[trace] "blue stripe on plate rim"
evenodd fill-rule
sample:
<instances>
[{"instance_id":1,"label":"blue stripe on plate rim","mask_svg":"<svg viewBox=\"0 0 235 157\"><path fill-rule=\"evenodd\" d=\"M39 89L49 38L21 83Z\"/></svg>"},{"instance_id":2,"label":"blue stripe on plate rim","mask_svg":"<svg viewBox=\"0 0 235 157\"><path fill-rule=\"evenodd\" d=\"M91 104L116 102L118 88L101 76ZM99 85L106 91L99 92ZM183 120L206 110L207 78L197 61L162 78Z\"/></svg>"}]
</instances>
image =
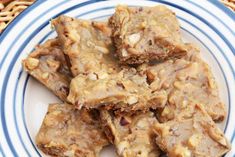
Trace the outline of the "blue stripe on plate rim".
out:
<instances>
[{"instance_id":1,"label":"blue stripe on plate rim","mask_svg":"<svg viewBox=\"0 0 235 157\"><path fill-rule=\"evenodd\" d=\"M0 143L0 155L3 155L1 156L5 157L5 155L3 151L2 152L2 147Z\"/></svg>"},{"instance_id":2,"label":"blue stripe on plate rim","mask_svg":"<svg viewBox=\"0 0 235 157\"><path fill-rule=\"evenodd\" d=\"M66 10L66 13L68 10ZM13 26L13 24L10 25ZM8 34L4 32L5 34ZM158 3L159 1L157 1ZM36 6L36 3L35 6ZM32 6L33 7L34 5ZM10 29L10 27L9 28ZM43 28L41 27L41 28ZM3 37L1 36L1 37ZM23 15L22 15L23 16ZM7 30L7 29L6 29ZM1 38L2 39L2 38ZM222 51L221 51L222 52Z\"/></svg>"},{"instance_id":3,"label":"blue stripe on plate rim","mask_svg":"<svg viewBox=\"0 0 235 157\"><path fill-rule=\"evenodd\" d=\"M222 3L218 1L220 0L207 0L209 1L213 4L218 8L222 10L225 14L229 15L231 19L235 20L235 13L231 10L226 7L222 4L220 4Z\"/></svg>"},{"instance_id":4,"label":"blue stripe on plate rim","mask_svg":"<svg viewBox=\"0 0 235 157\"><path fill-rule=\"evenodd\" d=\"M222 18L220 18L211 12L210 13L207 9L203 8L201 9L203 10L211 15L215 18L222 23L223 23L224 26L228 29L229 29L232 34L235 35L235 31L226 25L223 20L220 19ZM199 5L193 1L191 1L191 3L200 8L201 8L200 5ZM234 19L235 21L235 15L234 12L232 17L231 15L232 19Z\"/></svg>"}]
</instances>

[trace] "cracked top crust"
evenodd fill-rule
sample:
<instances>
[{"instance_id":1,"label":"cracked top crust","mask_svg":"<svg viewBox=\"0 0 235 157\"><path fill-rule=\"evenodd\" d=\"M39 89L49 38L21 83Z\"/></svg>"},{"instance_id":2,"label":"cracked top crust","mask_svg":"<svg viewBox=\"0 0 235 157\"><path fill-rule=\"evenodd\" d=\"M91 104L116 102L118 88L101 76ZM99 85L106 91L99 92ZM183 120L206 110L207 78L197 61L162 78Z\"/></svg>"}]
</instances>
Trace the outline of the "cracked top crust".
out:
<instances>
[{"instance_id":1,"label":"cracked top crust","mask_svg":"<svg viewBox=\"0 0 235 157\"><path fill-rule=\"evenodd\" d=\"M50 104L48 110L48 111L44 119L40 130L37 135L36 139L36 143L39 148L45 153L53 156L62 157L99 157L99 153L104 146L108 145L108 142L99 124L97 112L96 114L95 111L79 110L75 109L72 105L66 104Z\"/></svg>"},{"instance_id":2,"label":"cracked top crust","mask_svg":"<svg viewBox=\"0 0 235 157\"><path fill-rule=\"evenodd\" d=\"M176 17L174 12L164 6L160 5L153 7L130 7L119 5L121 6L117 6L116 10L113 16L109 19L109 23L112 29L112 36L115 44L117 48L117 55L121 63L126 64L140 64L144 62L148 62L154 60L163 60L168 59L174 57L180 57L185 55L186 51L180 35L180 28L179 23Z\"/></svg>"}]
</instances>

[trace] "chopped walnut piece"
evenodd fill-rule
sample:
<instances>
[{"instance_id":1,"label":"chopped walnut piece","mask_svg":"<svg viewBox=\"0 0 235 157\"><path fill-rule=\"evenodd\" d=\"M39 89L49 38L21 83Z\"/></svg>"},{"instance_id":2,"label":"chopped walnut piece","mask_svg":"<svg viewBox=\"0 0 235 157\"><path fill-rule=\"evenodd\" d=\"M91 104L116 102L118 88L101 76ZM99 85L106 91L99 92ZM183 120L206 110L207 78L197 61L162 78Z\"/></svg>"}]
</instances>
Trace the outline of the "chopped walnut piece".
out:
<instances>
[{"instance_id":1,"label":"chopped walnut piece","mask_svg":"<svg viewBox=\"0 0 235 157\"><path fill-rule=\"evenodd\" d=\"M141 36L140 33L134 33L136 34L132 34L128 36L129 41L130 45L134 46L140 39Z\"/></svg>"},{"instance_id":2,"label":"chopped walnut piece","mask_svg":"<svg viewBox=\"0 0 235 157\"><path fill-rule=\"evenodd\" d=\"M36 68L39 64L39 60L34 58L29 57L26 61L25 64L29 70L32 70Z\"/></svg>"},{"instance_id":3,"label":"chopped walnut piece","mask_svg":"<svg viewBox=\"0 0 235 157\"><path fill-rule=\"evenodd\" d=\"M127 98L127 103L131 105L137 103L138 102L138 98L134 96L131 96Z\"/></svg>"},{"instance_id":4,"label":"chopped walnut piece","mask_svg":"<svg viewBox=\"0 0 235 157\"><path fill-rule=\"evenodd\" d=\"M184 147L179 144L177 144L177 145L173 147L173 148L169 153L169 157L192 157L190 150L186 147Z\"/></svg>"},{"instance_id":5,"label":"chopped walnut piece","mask_svg":"<svg viewBox=\"0 0 235 157\"><path fill-rule=\"evenodd\" d=\"M48 59L47 61L46 61L49 67L55 71L57 71L60 66L60 62L55 60Z\"/></svg>"},{"instance_id":6,"label":"chopped walnut piece","mask_svg":"<svg viewBox=\"0 0 235 157\"><path fill-rule=\"evenodd\" d=\"M197 147L200 142L201 142L202 138L203 137L199 134L195 134L191 136L188 141L189 146L193 148Z\"/></svg>"},{"instance_id":7,"label":"chopped walnut piece","mask_svg":"<svg viewBox=\"0 0 235 157\"><path fill-rule=\"evenodd\" d=\"M44 72L42 75L43 80L44 79L48 79L49 75L49 73L48 72Z\"/></svg>"}]
</instances>

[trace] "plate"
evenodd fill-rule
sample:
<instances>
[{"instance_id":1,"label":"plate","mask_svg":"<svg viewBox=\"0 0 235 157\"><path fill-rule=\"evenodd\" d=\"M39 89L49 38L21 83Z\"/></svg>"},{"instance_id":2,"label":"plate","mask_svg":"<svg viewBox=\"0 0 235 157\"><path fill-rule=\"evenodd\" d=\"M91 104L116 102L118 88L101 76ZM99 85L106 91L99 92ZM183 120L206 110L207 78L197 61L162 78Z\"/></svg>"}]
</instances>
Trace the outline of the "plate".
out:
<instances>
[{"instance_id":1,"label":"plate","mask_svg":"<svg viewBox=\"0 0 235 157\"><path fill-rule=\"evenodd\" d=\"M218 124L224 131L226 136L233 145L232 150L225 156L230 157L235 156L235 125L234 121L235 117L235 46L235 28L235 14L230 11L217 1L213 0L205 1L195 1L181 0L177 1L167 0L156 0L142 1L138 0L102 1L66 0L38 0L17 17L7 28L0 37L0 115L1 119L0 136L1 143L0 148L0 156L34 156L32 157L44 156L35 145L35 138L47 109L48 104L60 101L44 87L24 72L21 65L21 60L29 54L37 44L43 43L47 39L55 37L56 33L50 29L50 19L62 14L84 19L103 20L107 19L114 11L114 7L118 4L126 4L130 6L153 6L159 4L165 5L175 12L181 24L181 32L185 41L195 43L200 47L202 57L210 66L218 84L222 101L226 104L228 114L226 119L223 123ZM107 156L115 156L113 148L109 147L102 151L102 157Z\"/></svg>"}]
</instances>

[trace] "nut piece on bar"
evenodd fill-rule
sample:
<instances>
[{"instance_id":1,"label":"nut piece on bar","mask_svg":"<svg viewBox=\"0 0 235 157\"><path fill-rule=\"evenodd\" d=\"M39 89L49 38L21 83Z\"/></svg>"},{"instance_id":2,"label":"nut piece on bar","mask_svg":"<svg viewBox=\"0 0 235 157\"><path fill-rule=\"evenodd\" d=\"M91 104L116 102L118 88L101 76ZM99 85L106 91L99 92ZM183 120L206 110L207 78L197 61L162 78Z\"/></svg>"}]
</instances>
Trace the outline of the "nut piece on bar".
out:
<instances>
[{"instance_id":1,"label":"nut piece on bar","mask_svg":"<svg viewBox=\"0 0 235 157\"><path fill-rule=\"evenodd\" d=\"M64 16L60 16L52 21L52 24L55 28L57 32L58 36L61 41L63 48L64 53L69 57L71 64L71 70L73 75L76 76L79 74L87 74L101 71L105 71L111 73L119 66L114 62L114 58L112 54L111 54L114 50L110 36L112 32L105 22L97 22L85 20L81 20L70 17Z\"/></svg>"},{"instance_id":2,"label":"nut piece on bar","mask_svg":"<svg viewBox=\"0 0 235 157\"><path fill-rule=\"evenodd\" d=\"M159 148L156 146L155 141L152 125L157 121L152 112L148 112L143 114L138 114L130 116L116 116L110 111L102 110L100 111L101 121L105 132L110 142L114 144L116 148L117 154L122 157L158 157L160 154Z\"/></svg>"},{"instance_id":3,"label":"nut piece on bar","mask_svg":"<svg viewBox=\"0 0 235 157\"><path fill-rule=\"evenodd\" d=\"M163 60L176 57L178 58L185 55L187 51L185 50L184 45L181 39L180 32L180 28L179 23L176 17L174 12L162 5L159 5L154 7L136 7L118 6L113 16L109 19L109 23L112 29L112 36L114 40L115 45L117 48L117 55L119 58L121 63L126 64L140 64L144 62L148 62L154 60Z\"/></svg>"},{"instance_id":4,"label":"nut piece on bar","mask_svg":"<svg viewBox=\"0 0 235 157\"><path fill-rule=\"evenodd\" d=\"M143 67L142 65L141 69L147 73L148 81L150 82L150 86L153 91L161 89L167 93L168 97L167 105L165 107L162 112L158 112L158 117L161 122L167 121L174 118L174 116L181 112L181 110L192 103L203 104L206 110L213 120L218 121L222 121L226 115L226 111L225 106L221 101L219 95L218 88L209 66L200 58L198 49L189 44L187 45L188 51L188 55L180 59L173 60L169 60L162 63L151 66Z\"/></svg>"},{"instance_id":5,"label":"nut piece on bar","mask_svg":"<svg viewBox=\"0 0 235 157\"><path fill-rule=\"evenodd\" d=\"M61 49L58 39L50 39L43 44L37 47L36 47L35 51L30 54L26 59L24 59L22 63L25 70L26 71L35 78L43 84L62 100L65 102L69 91L69 86L71 78L71 74L69 69L64 55Z\"/></svg>"},{"instance_id":6,"label":"nut piece on bar","mask_svg":"<svg viewBox=\"0 0 235 157\"><path fill-rule=\"evenodd\" d=\"M104 146L108 145L108 142L105 136L100 127L98 120L99 116L95 111L79 110L75 109L72 105L66 104L50 104L48 110L47 114L45 117L39 132L38 133L36 139L36 143L39 148L46 154L59 157L71 157L69 156L78 157L98 157L101 150Z\"/></svg>"},{"instance_id":7,"label":"nut piece on bar","mask_svg":"<svg viewBox=\"0 0 235 157\"><path fill-rule=\"evenodd\" d=\"M80 108L84 107L89 109L90 108L108 107L112 106L111 109L116 109L122 111L126 113L133 113L130 111L146 111L150 108L154 109L159 107L163 107L166 103L167 99L167 96L165 92L161 91L152 92L147 83L146 75L139 75L135 68L131 68L127 69L124 68L123 70L115 74L110 75L106 73L100 74L101 78L91 75L90 76L84 75L79 75L72 79L70 86L70 91L68 97L68 101Z\"/></svg>"},{"instance_id":8,"label":"nut piece on bar","mask_svg":"<svg viewBox=\"0 0 235 157\"><path fill-rule=\"evenodd\" d=\"M222 131L218 128L214 122L204 109L203 105L195 105L190 108L184 110L173 120L169 121L165 123L156 123L154 127L157 135L156 142L159 147L164 151L166 151L169 157L195 157L193 156L202 157L220 157L230 150L231 147L224 135Z\"/></svg>"}]
</instances>

